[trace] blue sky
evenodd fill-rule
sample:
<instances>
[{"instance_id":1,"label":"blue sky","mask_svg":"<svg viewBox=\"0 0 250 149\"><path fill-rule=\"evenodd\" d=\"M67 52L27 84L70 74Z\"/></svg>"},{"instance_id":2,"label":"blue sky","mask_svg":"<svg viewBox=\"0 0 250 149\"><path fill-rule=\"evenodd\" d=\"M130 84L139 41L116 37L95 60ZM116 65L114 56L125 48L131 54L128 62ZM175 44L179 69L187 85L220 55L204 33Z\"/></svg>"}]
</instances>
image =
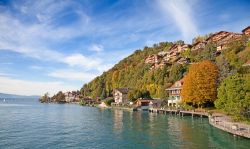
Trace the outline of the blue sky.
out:
<instances>
[{"instance_id":1,"label":"blue sky","mask_svg":"<svg viewBox=\"0 0 250 149\"><path fill-rule=\"evenodd\" d=\"M163 41L175 41L181 39L189 44L194 36L200 35L221 30L240 32L244 28L250 25L250 0L201 0L106 0L12 0L10 1L0 0L0 92L27 95L40 95L48 91L51 95L60 90L64 91L80 89L83 84L90 81L95 77L110 68L116 63L136 50Z\"/></svg>"}]
</instances>

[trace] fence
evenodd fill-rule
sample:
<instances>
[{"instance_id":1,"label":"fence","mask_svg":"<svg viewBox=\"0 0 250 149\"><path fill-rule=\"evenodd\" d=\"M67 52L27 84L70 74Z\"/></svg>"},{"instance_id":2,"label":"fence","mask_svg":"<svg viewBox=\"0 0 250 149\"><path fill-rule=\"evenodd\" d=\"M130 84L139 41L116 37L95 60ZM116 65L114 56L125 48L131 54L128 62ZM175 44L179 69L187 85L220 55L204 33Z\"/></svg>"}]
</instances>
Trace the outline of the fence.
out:
<instances>
[{"instance_id":1,"label":"fence","mask_svg":"<svg viewBox=\"0 0 250 149\"><path fill-rule=\"evenodd\" d=\"M229 122L223 119L223 117L211 117L213 116L209 117L209 123L214 126L218 128L233 134L245 137L250 138L250 126L249 126L242 124L231 122Z\"/></svg>"}]
</instances>

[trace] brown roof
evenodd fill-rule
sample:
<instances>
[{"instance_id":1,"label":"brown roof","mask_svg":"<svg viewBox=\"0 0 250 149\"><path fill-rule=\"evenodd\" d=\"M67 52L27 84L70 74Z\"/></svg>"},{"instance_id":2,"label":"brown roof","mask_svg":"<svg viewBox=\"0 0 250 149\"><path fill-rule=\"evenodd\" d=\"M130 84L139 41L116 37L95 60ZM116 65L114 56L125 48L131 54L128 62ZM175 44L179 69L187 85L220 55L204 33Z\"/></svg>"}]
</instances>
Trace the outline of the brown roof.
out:
<instances>
[{"instance_id":1,"label":"brown roof","mask_svg":"<svg viewBox=\"0 0 250 149\"><path fill-rule=\"evenodd\" d=\"M116 90L124 94L127 94L129 91L129 89L127 88L117 88Z\"/></svg>"},{"instance_id":2,"label":"brown roof","mask_svg":"<svg viewBox=\"0 0 250 149\"><path fill-rule=\"evenodd\" d=\"M246 27L246 28L241 31L244 32L249 29L250 29L250 26Z\"/></svg>"},{"instance_id":3,"label":"brown roof","mask_svg":"<svg viewBox=\"0 0 250 149\"><path fill-rule=\"evenodd\" d=\"M181 86L182 86L184 82L184 78L182 78L182 79L177 81L170 87L165 90L169 90L177 88L182 88L178 86L176 86L176 83L180 82L181 84Z\"/></svg>"},{"instance_id":4,"label":"brown roof","mask_svg":"<svg viewBox=\"0 0 250 149\"><path fill-rule=\"evenodd\" d=\"M222 33L230 33L226 31L219 31L221 32L217 32L213 34L209 37L205 40L208 41L215 36Z\"/></svg>"}]
</instances>

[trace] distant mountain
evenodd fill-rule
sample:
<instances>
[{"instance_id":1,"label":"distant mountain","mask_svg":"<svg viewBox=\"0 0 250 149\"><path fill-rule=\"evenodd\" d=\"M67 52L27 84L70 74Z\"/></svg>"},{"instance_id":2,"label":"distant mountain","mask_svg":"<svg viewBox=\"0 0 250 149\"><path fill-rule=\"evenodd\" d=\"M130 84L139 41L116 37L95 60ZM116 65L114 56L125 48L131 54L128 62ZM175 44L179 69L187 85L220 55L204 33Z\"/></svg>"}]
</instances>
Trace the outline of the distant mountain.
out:
<instances>
[{"instance_id":1,"label":"distant mountain","mask_svg":"<svg viewBox=\"0 0 250 149\"><path fill-rule=\"evenodd\" d=\"M33 99L37 99L40 97L35 95L30 96L18 95L12 94L0 93L0 98L24 98Z\"/></svg>"}]
</instances>

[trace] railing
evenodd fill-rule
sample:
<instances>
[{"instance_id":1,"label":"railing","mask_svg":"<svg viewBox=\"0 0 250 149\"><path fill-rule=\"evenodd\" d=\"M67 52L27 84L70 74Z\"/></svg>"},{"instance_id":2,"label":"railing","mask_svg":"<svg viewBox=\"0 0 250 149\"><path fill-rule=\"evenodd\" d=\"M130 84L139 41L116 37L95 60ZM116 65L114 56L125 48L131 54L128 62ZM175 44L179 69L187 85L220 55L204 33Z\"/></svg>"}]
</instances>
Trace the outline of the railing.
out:
<instances>
[{"instance_id":1,"label":"railing","mask_svg":"<svg viewBox=\"0 0 250 149\"><path fill-rule=\"evenodd\" d=\"M249 138L250 138L250 126L249 126L242 124L231 122L226 121L219 118L210 116L209 119L209 123L218 128L233 134L246 137Z\"/></svg>"}]
</instances>

